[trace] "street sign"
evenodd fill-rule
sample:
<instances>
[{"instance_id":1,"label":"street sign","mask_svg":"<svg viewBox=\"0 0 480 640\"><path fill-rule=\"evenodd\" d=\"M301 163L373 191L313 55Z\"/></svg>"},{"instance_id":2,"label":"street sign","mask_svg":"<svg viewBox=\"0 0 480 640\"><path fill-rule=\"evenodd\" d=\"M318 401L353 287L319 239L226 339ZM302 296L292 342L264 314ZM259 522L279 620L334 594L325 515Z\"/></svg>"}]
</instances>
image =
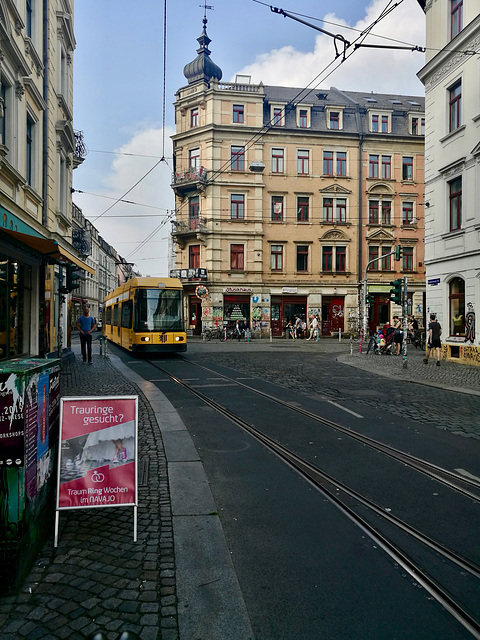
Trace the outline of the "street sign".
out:
<instances>
[{"instance_id":1,"label":"street sign","mask_svg":"<svg viewBox=\"0 0 480 640\"><path fill-rule=\"evenodd\" d=\"M433 278L435 279L430 279L428 280L428 284L434 286L439 284L440 282L440 278Z\"/></svg>"}]
</instances>

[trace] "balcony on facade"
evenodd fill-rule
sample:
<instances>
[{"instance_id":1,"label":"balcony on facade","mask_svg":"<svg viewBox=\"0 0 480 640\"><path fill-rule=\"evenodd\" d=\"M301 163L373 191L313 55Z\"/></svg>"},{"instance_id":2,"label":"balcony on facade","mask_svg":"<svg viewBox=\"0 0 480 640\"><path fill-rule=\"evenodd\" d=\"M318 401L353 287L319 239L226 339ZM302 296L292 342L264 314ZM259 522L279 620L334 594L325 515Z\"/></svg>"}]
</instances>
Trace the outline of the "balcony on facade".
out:
<instances>
[{"instance_id":1,"label":"balcony on facade","mask_svg":"<svg viewBox=\"0 0 480 640\"><path fill-rule=\"evenodd\" d=\"M207 187L207 171L203 166L198 169L194 168L190 168L184 171L177 171L172 174L172 181L171 186L174 191L176 196L183 198L186 194L195 190L202 191Z\"/></svg>"},{"instance_id":2,"label":"balcony on facade","mask_svg":"<svg viewBox=\"0 0 480 640\"><path fill-rule=\"evenodd\" d=\"M184 248L188 240L197 239L203 244L206 245L206 235L208 232L206 224L208 219L195 217L187 220L180 220L172 221L173 228L172 231L172 235L173 239L182 250Z\"/></svg>"}]
</instances>

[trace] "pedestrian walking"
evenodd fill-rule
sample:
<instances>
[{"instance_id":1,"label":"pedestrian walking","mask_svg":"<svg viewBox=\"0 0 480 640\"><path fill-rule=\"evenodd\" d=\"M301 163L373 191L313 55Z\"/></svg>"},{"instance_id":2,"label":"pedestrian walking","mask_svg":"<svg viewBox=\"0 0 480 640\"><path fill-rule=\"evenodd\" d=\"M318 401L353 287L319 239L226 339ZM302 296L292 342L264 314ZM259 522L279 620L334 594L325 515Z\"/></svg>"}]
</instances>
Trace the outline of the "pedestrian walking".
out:
<instances>
[{"instance_id":1,"label":"pedestrian walking","mask_svg":"<svg viewBox=\"0 0 480 640\"><path fill-rule=\"evenodd\" d=\"M401 350L403 341L403 334L402 325L398 317L399 316L394 316L393 320L394 336L394 340L396 347L396 356L400 355Z\"/></svg>"},{"instance_id":2,"label":"pedestrian walking","mask_svg":"<svg viewBox=\"0 0 480 640\"><path fill-rule=\"evenodd\" d=\"M79 317L76 324L80 336L82 359L85 364L87 360L88 355L88 364L92 364L92 333L96 326L96 322L94 318L89 315L89 308L84 306L83 315Z\"/></svg>"},{"instance_id":3,"label":"pedestrian walking","mask_svg":"<svg viewBox=\"0 0 480 640\"><path fill-rule=\"evenodd\" d=\"M436 349L437 359L436 365L440 367L441 351L441 337L442 331L441 326L436 319L435 314L430 314L430 322L428 326L428 341L426 351L426 355L424 359L424 363L428 365L428 361L430 354L432 348Z\"/></svg>"},{"instance_id":4,"label":"pedestrian walking","mask_svg":"<svg viewBox=\"0 0 480 640\"><path fill-rule=\"evenodd\" d=\"M318 321L316 317L316 316L311 315L313 316L310 316L310 325L309 336L307 339L307 341L311 340L312 338L317 336L318 326Z\"/></svg>"}]
</instances>

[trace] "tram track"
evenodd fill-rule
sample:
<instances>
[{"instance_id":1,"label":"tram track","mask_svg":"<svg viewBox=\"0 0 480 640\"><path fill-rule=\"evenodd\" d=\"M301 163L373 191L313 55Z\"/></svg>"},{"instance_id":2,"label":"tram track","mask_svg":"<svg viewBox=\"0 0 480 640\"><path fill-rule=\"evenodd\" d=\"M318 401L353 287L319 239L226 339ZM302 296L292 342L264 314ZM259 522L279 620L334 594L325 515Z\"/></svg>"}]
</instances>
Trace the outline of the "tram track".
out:
<instances>
[{"instance_id":1,"label":"tram track","mask_svg":"<svg viewBox=\"0 0 480 640\"><path fill-rule=\"evenodd\" d=\"M192 394L208 406L241 428L292 468L339 509L396 563L404 570L456 619L474 637L480 639L480 622L471 611L452 594L448 588L426 570L398 545L381 532L370 520L358 513L359 504L377 518L394 526L400 531L438 556L445 562L468 574L475 580L480 580L480 565L447 548L433 539L345 485L289 449L202 392L192 384L173 374L153 361L149 361L151 365ZM475 502L480 502L480 496L472 490L480 490L480 485L476 482L377 441L295 405L210 368L181 358L184 362L209 372L229 383L233 383L312 420L316 421L402 463L457 492ZM353 501L355 506L349 505Z\"/></svg>"}]
</instances>

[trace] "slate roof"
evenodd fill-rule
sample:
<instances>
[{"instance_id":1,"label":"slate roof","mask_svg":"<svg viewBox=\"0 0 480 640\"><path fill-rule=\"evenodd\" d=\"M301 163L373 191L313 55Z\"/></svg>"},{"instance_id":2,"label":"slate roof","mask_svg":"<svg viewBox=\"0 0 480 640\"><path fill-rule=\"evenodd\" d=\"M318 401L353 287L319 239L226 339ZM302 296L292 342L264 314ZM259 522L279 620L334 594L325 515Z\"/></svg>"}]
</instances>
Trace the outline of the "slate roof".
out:
<instances>
[{"instance_id":1,"label":"slate roof","mask_svg":"<svg viewBox=\"0 0 480 640\"><path fill-rule=\"evenodd\" d=\"M327 89L316 89L311 91L299 88L293 88L267 85L263 87L265 92L264 107L264 121L266 125L271 119L270 105L274 103L292 105L286 108L284 129L298 129L296 121L296 106L303 104L311 106L311 125L309 130L318 131L331 131L327 126L326 108L333 106L343 107L343 128L337 133L358 133L358 114L362 121L363 132L369 133L369 111L389 111L392 115L392 127L390 135L410 135L409 128L408 113L418 112L422 116L425 110L425 98L421 96L411 96L396 94L385 94L365 92L342 91L334 87Z\"/></svg>"}]
</instances>

